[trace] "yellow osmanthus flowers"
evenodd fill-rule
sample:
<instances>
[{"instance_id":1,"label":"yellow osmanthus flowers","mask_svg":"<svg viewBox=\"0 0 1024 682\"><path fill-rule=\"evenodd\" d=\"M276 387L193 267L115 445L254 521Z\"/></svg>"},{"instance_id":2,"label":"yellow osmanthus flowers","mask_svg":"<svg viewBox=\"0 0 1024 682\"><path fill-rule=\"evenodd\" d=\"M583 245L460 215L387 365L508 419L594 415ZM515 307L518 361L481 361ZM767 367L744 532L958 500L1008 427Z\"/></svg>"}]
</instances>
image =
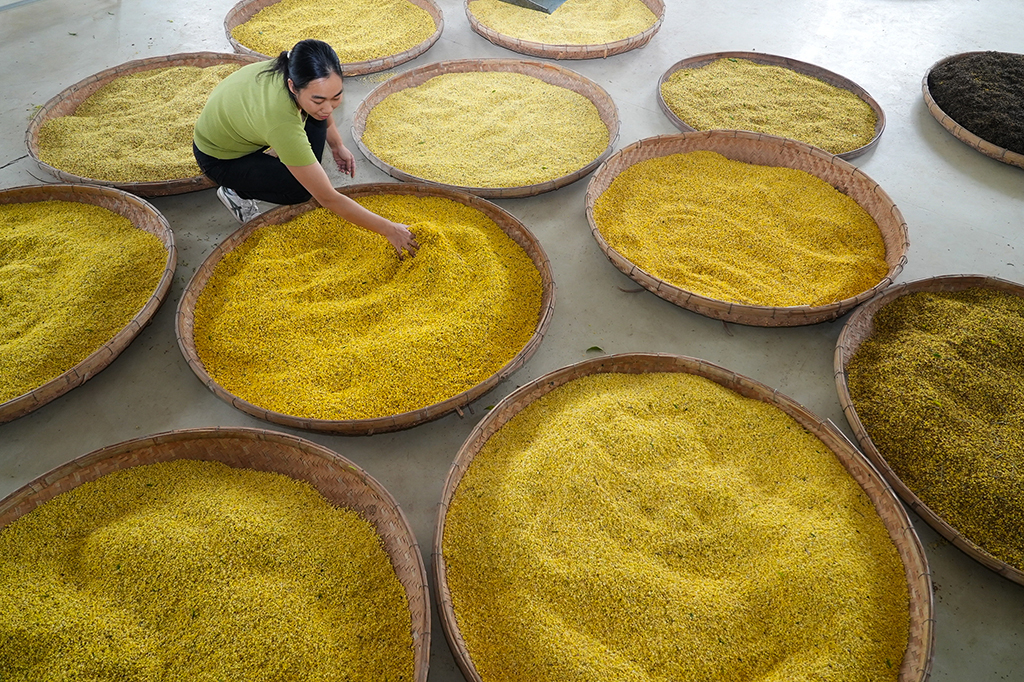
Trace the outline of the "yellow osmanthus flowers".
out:
<instances>
[{"instance_id":1,"label":"yellow osmanthus flowers","mask_svg":"<svg viewBox=\"0 0 1024 682\"><path fill-rule=\"evenodd\" d=\"M518 187L546 182L574 173L601 156L609 144L609 133L595 105L583 95L524 74L504 72L466 72L439 75L418 86L400 90L383 99L368 114L362 140L369 150L381 160L413 176L450 185L487 188Z\"/></svg>"},{"instance_id":2,"label":"yellow osmanthus flowers","mask_svg":"<svg viewBox=\"0 0 1024 682\"><path fill-rule=\"evenodd\" d=\"M662 97L671 110L685 123L698 130L723 129L740 129L796 139L836 154L852 151L869 143L875 135L876 116L870 105L852 92L790 69L734 58L723 58L697 69L678 69L661 86Z\"/></svg>"},{"instance_id":3,"label":"yellow osmanthus flowers","mask_svg":"<svg viewBox=\"0 0 1024 682\"><path fill-rule=\"evenodd\" d=\"M427 11L407 0L281 0L263 8L247 21L232 30L232 37L247 48L275 58L281 51L289 50L302 39L317 39L328 43L335 49L342 63L362 62L395 55L415 47L432 36L436 29L433 18Z\"/></svg>"},{"instance_id":4,"label":"yellow osmanthus flowers","mask_svg":"<svg viewBox=\"0 0 1024 682\"><path fill-rule=\"evenodd\" d=\"M307 212L286 223L262 227L220 262L199 298L195 313L194 345L208 373L228 391L260 407L295 416L337 420L383 417L419 409L459 394L491 376L525 347L538 323L542 290L540 272L522 249L482 212L448 199L402 195L378 195L356 199L367 209L410 226L422 247L416 256L401 261L384 238L345 222L323 208Z\"/></svg>"},{"instance_id":5,"label":"yellow osmanthus flowers","mask_svg":"<svg viewBox=\"0 0 1024 682\"><path fill-rule=\"evenodd\" d=\"M741 163L707 150L654 158L626 168L596 201L593 214L598 230L613 249L645 271L676 286L713 299L763 306L820 306L855 296L878 284L888 271L885 247L878 225L853 199L812 175L801 170Z\"/></svg>"},{"instance_id":6,"label":"yellow osmanthus flowers","mask_svg":"<svg viewBox=\"0 0 1024 682\"><path fill-rule=\"evenodd\" d=\"M73 114L48 120L41 126L39 134L39 156L42 161L60 170L85 178L115 182L147 182L189 178L201 175L192 150L194 124L214 87L228 75L239 68L240 63L204 67L185 66L154 69L121 76L96 91L80 104Z\"/></svg>"},{"instance_id":7,"label":"yellow osmanthus flowers","mask_svg":"<svg viewBox=\"0 0 1024 682\"><path fill-rule=\"evenodd\" d=\"M373 526L351 510L334 508L313 487L281 475L232 468L216 462L179 460L118 471L56 497L0 531L0 680L219 680L341 682L348 680L412 681L414 661L410 614L407 597Z\"/></svg>"},{"instance_id":8,"label":"yellow osmanthus flowers","mask_svg":"<svg viewBox=\"0 0 1024 682\"><path fill-rule=\"evenodd\" d=\"M49 201L0 204L0 404L33 390L76 365L114 337L138 313L153 294L166 267L167 253L159 238L133 226L129 220L105 208L77 202Z\"/></svg>"},{"instance_id":9,"label":"yellow osmanthus flowers","mask_svg":"<svg viewBox=\"0 0 1024 682\"><path fill-rule=\"evenodd\" d=\"M657 17L641 0L567 0L551 14L520 7L501 0L472 0L467 7L481 24L497 32L517 39L555 45L592 45L608 43L636 36L655 24Z\"/></svg>"},{"instance_id":10,"label":"yellow osmanthus flowers","mask_svg":"<svg viewBox=\"0 0 1024 682\"><path fill-rule=\"evenodd\" d=\"M442 544L454 611L473 662L484 682L723 682L896 681L908 640L909 614L907 582L900 557L869 498L824 444L776 407L737 394L694 374L595 374L565 384L526 407L488 439L463 476L447 512Z\"/></svg>"}]
</instances>

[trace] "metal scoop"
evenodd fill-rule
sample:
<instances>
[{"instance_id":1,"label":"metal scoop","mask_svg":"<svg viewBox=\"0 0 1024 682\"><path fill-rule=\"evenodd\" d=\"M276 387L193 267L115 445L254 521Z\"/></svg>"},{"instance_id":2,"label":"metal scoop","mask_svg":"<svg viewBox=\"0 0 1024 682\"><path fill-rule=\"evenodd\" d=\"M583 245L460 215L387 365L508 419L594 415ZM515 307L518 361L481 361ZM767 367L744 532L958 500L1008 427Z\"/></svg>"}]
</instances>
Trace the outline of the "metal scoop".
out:
<instances>
[{"instance_id":1,"label":"metal scoop","mask_svg":"<svg viewBox=\"0 0 1024 682\"><path fill-rule=\"evenodd\" d=\"M563 4L567 0L500 0L510 4L525 8L543 12L550 14Z\"/></svg>"}]
</instances>

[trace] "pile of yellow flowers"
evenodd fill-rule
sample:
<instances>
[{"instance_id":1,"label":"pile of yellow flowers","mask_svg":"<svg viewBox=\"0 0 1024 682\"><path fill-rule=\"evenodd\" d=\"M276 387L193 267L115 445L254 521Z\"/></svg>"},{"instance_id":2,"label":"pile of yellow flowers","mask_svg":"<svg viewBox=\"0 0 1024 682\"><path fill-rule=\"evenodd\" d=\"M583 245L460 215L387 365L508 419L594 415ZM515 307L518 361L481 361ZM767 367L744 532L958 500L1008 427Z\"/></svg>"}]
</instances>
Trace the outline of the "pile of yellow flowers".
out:
<instances>
[{"instance_id":1,"label":"pile of yellow flowers","mask_svg":"<svg viewBox=\"0 0 1024 682\"><path fill-rule=\"evenodd\" d=\"M388 416L422 408L462 393L492 375L524 348L538 324L542 291L540 274L528 255L489 218L476 209L448 199L402 195L379 195L357 199L363 206L394 221L410 225L421 247L416 256L400 261L386 239L350 224L323 208L307 212L286 223L261 227L219 263L195 305L194 346L209 375L229 392L263 408L290 415L333 420L361 419Z\"/></svg>"}]
</instances>

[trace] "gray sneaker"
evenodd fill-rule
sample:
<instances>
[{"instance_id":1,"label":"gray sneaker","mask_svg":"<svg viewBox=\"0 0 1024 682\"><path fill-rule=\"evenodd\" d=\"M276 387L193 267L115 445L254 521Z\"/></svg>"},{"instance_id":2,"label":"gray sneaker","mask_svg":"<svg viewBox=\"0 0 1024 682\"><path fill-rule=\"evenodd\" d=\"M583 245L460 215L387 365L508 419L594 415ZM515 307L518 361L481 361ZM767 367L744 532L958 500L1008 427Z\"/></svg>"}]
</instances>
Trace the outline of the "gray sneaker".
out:
<instances>
[{"instance_id":1,"label":"gray sneaker","mask_svg":"<svg viewBox=\"0 0 1024 682\"><path fill-rule=\"evenodd\" d=\"M217 196L222 203L240 223L246 223L259 215L261 211L256 201L252 200L243 199L231 189L222 186L217 189Z\"/></svg>"}]
</instances>

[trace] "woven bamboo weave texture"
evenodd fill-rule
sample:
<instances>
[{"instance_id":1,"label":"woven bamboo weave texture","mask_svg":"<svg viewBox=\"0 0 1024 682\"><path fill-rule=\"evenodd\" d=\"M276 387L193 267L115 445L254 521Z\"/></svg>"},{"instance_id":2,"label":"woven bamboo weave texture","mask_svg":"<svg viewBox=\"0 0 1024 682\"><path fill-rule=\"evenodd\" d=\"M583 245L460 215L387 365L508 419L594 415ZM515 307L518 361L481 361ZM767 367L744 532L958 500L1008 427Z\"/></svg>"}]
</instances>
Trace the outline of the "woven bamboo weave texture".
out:
<instances>
[{"instance_id":1,"label":"woven bamboo weave texture","mask_svg":"<svg viewBox=\"0 0 1024 682\"><path fill-rule=\"evenodd\" d=\"M387 70L416 58L433 46L440 37L444 27L443 15L439 6L432 0L407 0L412 4L428 12L435 25L435 31L431 36L414 47L396 54L370 60L342 63L342 72L344 76L352 76L363 75ZM230 9L224 20L224 29L227 39L236 52L254 57L260 60L274 59L277 55L265 55L249 48L238 42L231 34L234 29L250 20L257 12L278 2L280 0L242 0Z\"/></svg>"},{"instance_id":2,"label":"woven bamboo weave texture","mask_svg":"<svg viewBox=\"0 0 1024 682\"><path fill-rule=\"evenodd\" d=\"M846 322L838 338L834 354L834 368L837 391L842 408L863 452L900 497L923 519L940 534L981 564L1012 581L1024 585L1024 571L998 559L963 535L925 504L899 477L873 442L858 415L849 390L848 379L848 365L860 345L874 333L874 315L886 305L905 295L918 292L953 292L975 287L985 287L1024 297L1024 285L992 277L980 275L959 274L933 277L896 285L855 310Z\"/></svg>"},{"instance_id":3,"label":"woven bamboo weave texture","mask_svg":"<svg viewBox=\"0 0 1024 682\"><path fill-rule=\"evenodd\" d=\"M946 57L938 61L929 68L922 80L922 92L929 113L949 132L957 139L985 155L1007 164L1024 168L1024 155L996 145L984 139L964 128L944 111L939 106L932 97L928 83L930 75L936 68L953 61L976 54L984 54L984 52L965 52Z\"/></svg>"},{"instance_id":4,"label":"woven bamboo weave texture","mask_svg":"<svg viewBox=\"0 0 1024 682\"><path fill-rule=\"evenodd\" d=\"M365 435L406 429L461 409L494 388L501 381L522 367L537 350L550 324L554 309L555 289L550 263L540 243L518 219L489 201L466 193L426 185L391 183L371 183L338 187L338 191L352 198L382 194L396 194L450 199L479 210L492 220L527 253L540 273L542 284L542 296L537 325L527 344L507 363L491 376L467 390L438 403L410 412L369 419L333 420L305 418L264 409L232 394L214 380L206 370L195 348L194 337L195 305L219 262L261 227L284 222L320 206L315 200L292 206L283 206L260 215L240 228L216 248L198 268L180 299L176 315L176 333L178 345L189 366L201 381L216 395L238 409L264 420L301 429L349 435Z\"/></svg>"},{"instance_id":5,"label":"woven bamboo weave texture","mask_svg":"<svg viewBox=\"0 0 1024 682\"><path fill-rule=\"evenodd\" d=\"M156 287L147 301L130 322L108 341L80 362L60 375L31 391L0 404L0 423L12 420L30 413L87 381L110 364L150 322L168 295L176 265L176 250L173 234L166 219L158 210L146 201L121 190L101 186L53 184L26 186L0 191L0 204L51 201L71 201L99 206L129 219L136 228L149 232L160 239L167 253L164 270Z\"/></svg>"},{"instance_id":6,"label":"woven bamboo weave texture","mask_svg":"<svg viewBox=\"0 0 1024 682\"><path fill-rule=\"evenodd\" d=\"M501 401L478 423L458 452L446 478L435 526L432 557L435 594L445 635L463 673L472 682L482 682L459 630L448 585L442 544L447 511L463 476L488 439L525 407L558 387L581 377L601 373L683 372L705 377L745 397L768 403L782 410L822 441L865 492L877 511L902 560L908 585L910 626L906 653L899 672L899 682L925 682L930 674L934 645L934 599L928 563L923 548L906 512L884 480L870 463L832 423L823 421L794 400L759 382L704 360L678 355L638 353L605 356L567 366L549 373L516 390Z\"/></svg>"},{"instance_id":7,"label":"woven bamboo weave texture","mask_svg":"<svg viewBox=\"0 0 1024 682\"><path fill-rule=\"evenodd\" d=\"M142 197L164 196L197 191L214 187L215 183L202 174L189 178L180 178L161 181L133 182L115 182L81 177L49 165L39 158L39 130L48 120L74 114L76 110L88 97L117 78L145 71L173 67L193 66L202 68L229 63L247 64L260 61L253 57L227 53L198 52L175 54L130 61L90 76L60 92L43 105L30 120L25 139L30 156L44 170L66 183L80 183L114 187Z\"/></svg>"},{"instance_id":8,"label":"woven bamboo weave texture","mask_svg":"<svg viewBox=\"0 0 1024 682\"><path fill-rule=\"evenodd\" d=\"M362 153L376 166L393 177L403 181L423 183L468 192L486 198L517 198L536 195L554 190L577 181L591 172L610 156L619 134L619 121L617 109L609 94L595 82L575 72L555 64L513 59L467 59L432 63L406 72L392 78L369 93L359 105L353 116L352 135ZM573 173L542 183L506 188L458 186L435 182L414 176L385 162L370 151L362 141L368 115L373 108L388 96L396 92L421 85L432 78L443 74L468 72L503 72L518 73L533 77L552 85L568 89L586 97L594 104L609 133L609 142L604 152L591 162Z\"/></svg>"},{"instance_id":9,"label":"woven bamboo weave texture","mask_svg":"<svg viewBox=\"0 0 1024 682\"><path fill-rule=\"evenodd\" d=\"M41 476L0 501L0 527L5 526L60 494L112 472L132 467L183 459L221 462L228 466L282 474L310 484L335 506L353 510L375 527L409 602L411 628L414 646L414 682L425 682L427 678L430 642L430 607L425 568L416 539L406 516L390 493L365 471L349 460L322 446L302 438L272 431L247 428L224 428L216 427L173 431L111 445L78 458Z\"/></svg>"},{"instance_id":10,"label":"woven bamboo weave texture","mask_svg":"<svg viewBox=\"0 0 1024 682\"><path fill-rule=\"evenodd\" d=\"M876 117L874 134L871 140L863 146L837 155L844 160L850 160L862 155L876 146L885 126L885 115L879 103L863 88L854 82L840 75L816 65L782 56L751 52L738 52L734 51L702 54L684 59L671 66L659 79L657 92L659 106L673 124L683 132L689 132L697 130L675 115L662 96L661 87L673 73L680 70L700 68L720 59L743 59L760 64L783 67L798 73L816 78L830 85L852 92L870 106Z\"/></svg>"},{"instance_id":11,"label":"woven bamboo weave texture","mask_svg":"<svg viewBox=\"0 0 1024 682\"><path fill-rule=\"evenodd\" d=\"M472 29L487 40L494 44L522 54L556 60L569 59L585 59L604 58L637 49L646 45L660 29L664 21L665 7L663 0L641 0L657 18L655 23L647 29L630 37L606 43L577 45L571 44L550 44L519 39L499 32L483 24L469 9L470 0L464 0L464 9Z\"/></svg>"},{"instance_id":12,"label":"woven bamboo weave texture","mask_svg":"<svg viewBox=\"0 0 1024 682\"><path fill-rule=\"evenodd\" d=\"M712 130L646 138L619 150L602 165L590 180L586 196L586 212L591 231L599 246L615 267L653 293L679 306L712 318L754 326L795 326L819 323L837 318L885 288L899 275L905 264L909 240L906 223L892 199L869 177L854 166L832 154L798 141L745 131ZM807 172L823 180L856 201L877 223L885 246L888 269L886 276L873 287L852 297L823 306L768 307L733 303L706 297L673 285L642 270L610 246L600 232L593 215L595 202L622 171L637 163L658 157L700 150L714 151L730 159L751 164L792 168Z\"/></svg>"}]
</instances>

